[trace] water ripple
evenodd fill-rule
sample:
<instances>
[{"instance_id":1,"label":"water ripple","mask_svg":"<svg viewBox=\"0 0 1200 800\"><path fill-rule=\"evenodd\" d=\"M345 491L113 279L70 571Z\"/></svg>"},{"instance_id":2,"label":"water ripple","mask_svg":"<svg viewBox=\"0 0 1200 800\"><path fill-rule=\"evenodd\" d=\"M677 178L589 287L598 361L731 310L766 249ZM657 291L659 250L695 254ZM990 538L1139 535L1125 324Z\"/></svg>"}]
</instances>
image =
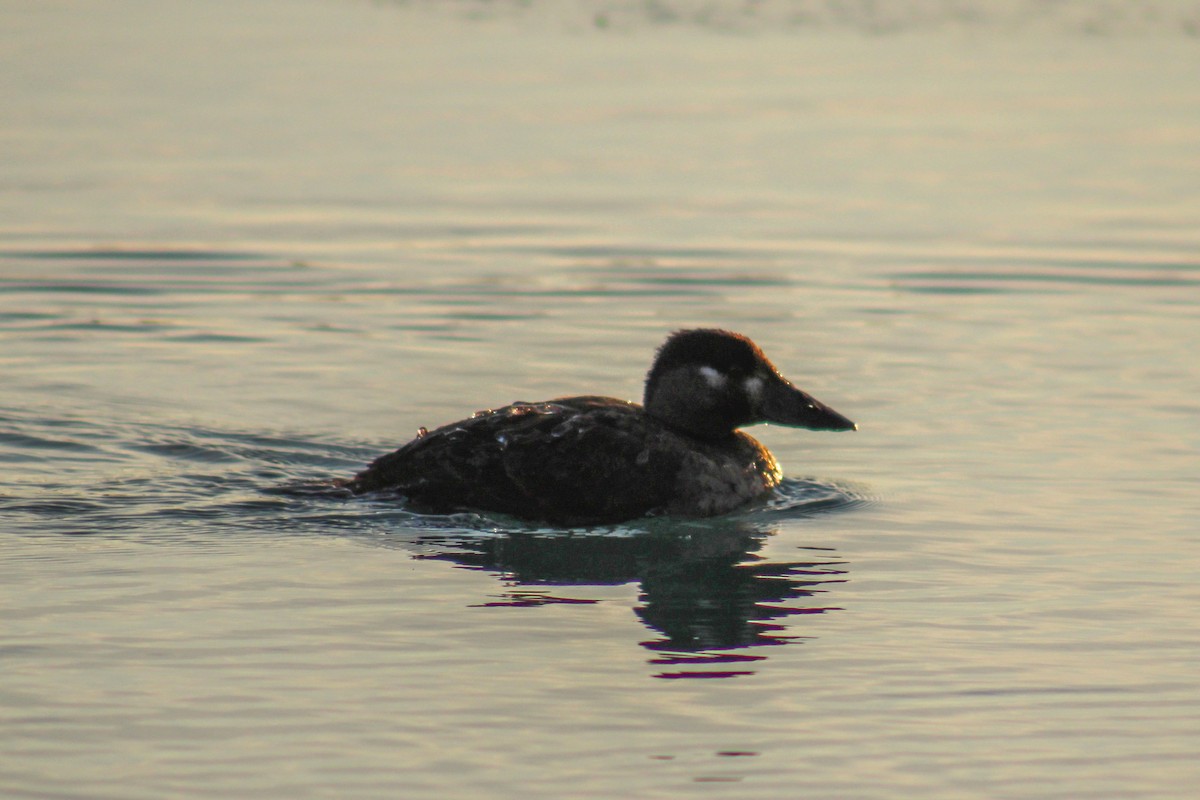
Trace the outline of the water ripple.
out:
<instances>
[{"instance_id":1,"label":"water ripple","mask_svg":"<svg viewBox=\"0 0 1200 800\"><path fill-rule=\"evenodd\" d=\"M1135 288L1156 289L1200 286L1200 263L1185 253L1151 254L1123 251L1076 253L1072 252L1028 250L986 253L965 248L962 253L900 256L914 261L919 267L890 272L889 278L896 286L913 292L943 294L976 294L1013 292L1034 293L1063 292L1089 288Z\"/></svg>"}]
</instances>

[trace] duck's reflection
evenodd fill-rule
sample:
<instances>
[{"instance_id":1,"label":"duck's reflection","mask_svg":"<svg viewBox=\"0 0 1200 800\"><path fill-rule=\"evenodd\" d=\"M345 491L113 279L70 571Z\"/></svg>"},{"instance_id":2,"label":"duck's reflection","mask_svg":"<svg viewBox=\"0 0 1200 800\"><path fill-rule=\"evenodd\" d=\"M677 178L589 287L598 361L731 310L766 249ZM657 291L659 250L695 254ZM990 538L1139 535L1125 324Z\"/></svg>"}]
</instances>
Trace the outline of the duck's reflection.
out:
<instances>
[{"instance_id":1,"label":"duck's reflection","mask_svg":"<svg viewBox=\"0 0 1200 800\"><path fill-rule=\"evenodd\" d=\"M753 663L766 658L761 648L807 638L792 625L782 624L786 618L837 610L827 597L832 584L846 581L846 567L829 548L804 548L805 559L782 561L765 559L757 554L773 529L737 523L708 521L689 524L665 524L639 531L507 532L485 537L437 538L433 554L426 556L499 573L514 587L498 605L532 605L557 602L592 602L552 597L549 587L641 583L637 617L658 636L640 643L656 655L650 662L664 669L656 677L728 677L752 672Z\"/></svg>"}]
</instances>

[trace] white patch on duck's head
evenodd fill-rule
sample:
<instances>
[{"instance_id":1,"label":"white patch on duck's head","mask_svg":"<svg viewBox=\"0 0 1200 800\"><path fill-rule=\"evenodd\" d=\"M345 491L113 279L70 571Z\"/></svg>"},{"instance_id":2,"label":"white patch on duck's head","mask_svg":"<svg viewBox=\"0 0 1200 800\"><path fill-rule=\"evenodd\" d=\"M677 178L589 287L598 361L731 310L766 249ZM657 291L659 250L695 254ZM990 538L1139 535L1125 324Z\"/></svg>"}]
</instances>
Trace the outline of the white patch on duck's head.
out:
<instances>
[{"instance_id":1,"label":"white patch on duck's head","mask_svg":"<svg viewBox=\"0 0 1200 800\"><path fill-rule=\"evenodd\" d=\"M757 405L760 401L765 383L764 379L758 375L754 375L745 379L742 383L743 388L751 400Z\"/></svg>"},{"instance_id":2,"label":"white patch on duck's head","mask_svg":"<svg viewBox=\"0 0 1200 800\"><path fill-rule=\"evenodd\" d=\"M705 381L711 388L716 389L723 388L727 381L726 376L718 370L709 366L702 366L698 368L699 374L703 377Z\"/></svg>"}]
</instances>

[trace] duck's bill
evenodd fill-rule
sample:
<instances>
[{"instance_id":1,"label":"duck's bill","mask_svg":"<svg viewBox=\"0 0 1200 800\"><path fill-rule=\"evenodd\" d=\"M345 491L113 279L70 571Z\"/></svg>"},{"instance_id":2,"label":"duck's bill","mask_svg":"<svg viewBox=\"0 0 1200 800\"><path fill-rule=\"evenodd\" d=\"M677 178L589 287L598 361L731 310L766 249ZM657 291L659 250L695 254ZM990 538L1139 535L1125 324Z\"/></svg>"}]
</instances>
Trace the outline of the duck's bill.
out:
<instances>
[{"instance_id":1,"label":"duck's bill","mask_svg":"<svg viewBox=\"0 0 1200 800\"><path fill-rule=\"evenodd\" d=\"M787 382L782 380L768 388L763 397L761 411L764 421L816 430L842 431L858 429L854 422Z\"/></svg>"}]
</instances>

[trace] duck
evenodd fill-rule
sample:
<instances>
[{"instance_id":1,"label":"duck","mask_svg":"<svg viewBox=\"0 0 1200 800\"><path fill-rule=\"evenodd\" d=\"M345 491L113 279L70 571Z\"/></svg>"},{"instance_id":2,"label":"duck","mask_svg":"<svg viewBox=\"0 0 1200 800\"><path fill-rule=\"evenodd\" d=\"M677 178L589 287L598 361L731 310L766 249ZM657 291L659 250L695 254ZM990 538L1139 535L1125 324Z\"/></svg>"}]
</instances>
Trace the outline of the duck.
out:
<instances>
[{"instance_id":1,"label":"duck","mask_svg":"<svg viewBox=\"0 0 1200 800\"><path fill-rule=\"evenodd\" d=\"M415 438L338 485L355 495L388 491L403 497L415 512L441 514L469 511L503 514L523 520L571 527L622 523L644 517L667 516L700 518L727 514L769 494L783 480L780 465L767 448L739 428L764 422L818 431L856 431L857 424L787 381L750 337L723 329L689 329L673 332L658 349L645 381L642 404L604 396L571 396L540 402L519 401L503 407L479 411L466 419L431 430L420 428Z\"/></svg>"}]
</instances>

